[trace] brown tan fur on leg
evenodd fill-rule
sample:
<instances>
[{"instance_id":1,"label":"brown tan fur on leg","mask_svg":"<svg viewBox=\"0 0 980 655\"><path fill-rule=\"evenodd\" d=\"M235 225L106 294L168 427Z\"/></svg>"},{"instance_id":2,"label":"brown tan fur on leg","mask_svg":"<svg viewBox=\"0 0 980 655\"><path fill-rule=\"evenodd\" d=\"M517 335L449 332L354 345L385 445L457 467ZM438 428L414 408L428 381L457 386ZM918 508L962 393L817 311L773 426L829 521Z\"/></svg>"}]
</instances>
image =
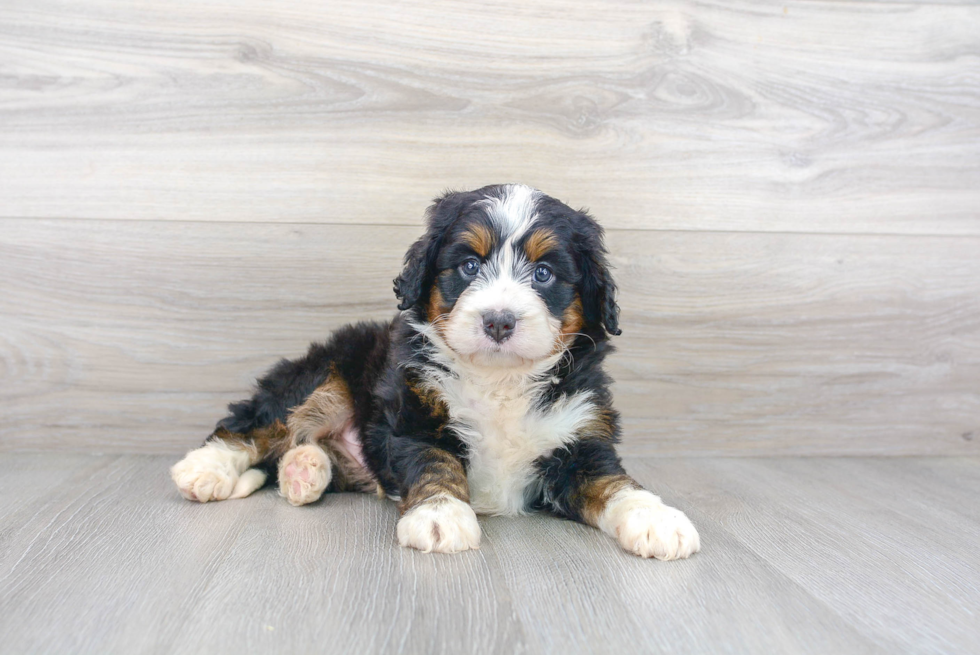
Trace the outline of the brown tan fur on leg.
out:
<instances>
[{"instance_id":1,"label":"brown tan fur on leg","mask_svg":"<svg viewBox=\"0 0 980 655\"><path fill-rule=\"evenodd\" d=\"M450 453L433 447L425 455L427 462L422 473L411 486L399 505L399 511L404 514L423 502L439 502L439 497L450 496L468 504L470 498L467 477L461 461Z\"/></svg>"},{"instance_id":2,"label":"brown tan fur on leg","mask_svg":"<svg viewBox=\"0 0 980 655\"><path fill-rule=\"evenodd\" d=\"M349 430L353 419L353 402L348 386L337 372L333 371L321 385L310 394L306 401L292 410L287 421L290 437L290 447L311 443L320 445L327 453L333 468L332 488L338 491L376 492L377 485L370 473L351 456L342 443L344 431Z\"/></svg>"},{"instance_id":3,"label":"brown tan fur on leg","mask_svg":"<svg viewBox=\"0 0 980 655\"><path fill-rule=\"evenodd\" d=\"M462 462L450 453L435 447L430 447L406 462L409 471L409 485L398 507L402 515L397 524L396 532L400 545L428 552L450 553L479 548L481 532L474 510L469 504L469 493L468 484Z\"/></svg>"},{"instance_id":4,"label":"brown tan fur on leg","mask_svg":"<svg viewBox=\"0 0 980 655\"><path fill-rule=\"evenodd\" d=\"M608 502L616 493L624 489L639 489L643 488L624 472L590 477L583 476L579 478L577 491L569 498L584 522L598 528L598 521ZM617 414L610 406L600 406L590 421L582 427L582 438L603 442L613 443L616 431Z\"/></svg>"},{"instance_id":5,"label":"brown tan fur on leg","mask_svg":"<svg viewBox=\"0 0 980 655\"><path fill-rule=\"evenodd\" d=\"M572 500L584 522L594 527L598 527L598 521L610 499L618 492L625 489L639 489L643 488L629 476L624 474L597 477L589 479L582 483Z\"/></svg>"},{"instance_id":6,"label":"brown tan fur on leg","mask_svg":"<svg viewBox=\"0 0 980 655\"><path fill-rule=\"evenodd\" d=\"M268 460L275 460L282 456L290 446L290 434L286 425L279 421L275 421L271 425L244 433L235 433L219 426L208 440L221 440L229 445L240 449L248 453L251 465Z\"/></svg>"},{"instance_id":7,"label":"brown tan fur on leg","mask_svg":"<svg viewBox=\"0 0 980 655\"><path fill-rule=\"evenodd\" d=\"M304 402L291 410L287 423L291 436L292 446L318 442L323 437L339 431L350 421L353 415L353 402L347 385L337 374L331 373L323 384L313 391Z\"/></svg>"}]
</instances>

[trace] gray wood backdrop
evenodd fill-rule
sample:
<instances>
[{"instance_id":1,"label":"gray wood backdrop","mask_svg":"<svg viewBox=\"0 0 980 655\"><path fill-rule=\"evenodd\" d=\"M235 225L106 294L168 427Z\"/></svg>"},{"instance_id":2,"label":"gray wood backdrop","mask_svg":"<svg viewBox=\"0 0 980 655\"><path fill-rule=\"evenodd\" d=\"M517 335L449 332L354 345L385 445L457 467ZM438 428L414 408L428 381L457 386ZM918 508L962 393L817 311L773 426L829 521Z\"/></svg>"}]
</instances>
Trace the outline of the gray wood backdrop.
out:
<instances>
[{"instance_id":1,"label":"gray wood backdrop","mask_svg":"<svg viewBox=\"0 0 980 655\"><path fill-rule=\"evenodd\" d=\"M346 321L392 314L391 280L431 198L442 190L509 181L530 183L575 206L587 206L605 223L621 289L624 333L612 366L628 430L624 450L633 454L976 454L980 445L980 5L954 2L488 2L134 1L4 0L0 13L0 450L48 448L173 453L195 445L259 372Z\"/></svg>"}]
</instances>

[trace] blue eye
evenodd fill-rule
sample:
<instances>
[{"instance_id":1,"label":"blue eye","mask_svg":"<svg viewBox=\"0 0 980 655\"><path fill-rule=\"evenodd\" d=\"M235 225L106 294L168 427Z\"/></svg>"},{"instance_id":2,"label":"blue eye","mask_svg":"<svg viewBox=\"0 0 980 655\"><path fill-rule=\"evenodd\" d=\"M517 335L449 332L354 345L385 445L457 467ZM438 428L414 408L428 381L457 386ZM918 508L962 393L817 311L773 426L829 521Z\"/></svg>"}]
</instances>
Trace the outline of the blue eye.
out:
<instances>
[{"instance_id":1,"label":"blue eye","mask_svg":"<svg viewBox=\"0 0 980 655\"><path fill-rule=\"evenodd\" d=\"M460 267L462 274L469 277L475 276L480 271L480 262L474 258L470 258L463 262Z\"/></svg>"},{"instance_id":2,"label":"blue eye","mask_svg":"<svg viewBox=\"0 0 980 655\"><path fill-rule=\"evenodd\" d=\"M538 265L534 272L534 280L540 284L544 284L550 281L553 277L553 273L550 268L544 265Z\"/></svg>"}]
</instances>

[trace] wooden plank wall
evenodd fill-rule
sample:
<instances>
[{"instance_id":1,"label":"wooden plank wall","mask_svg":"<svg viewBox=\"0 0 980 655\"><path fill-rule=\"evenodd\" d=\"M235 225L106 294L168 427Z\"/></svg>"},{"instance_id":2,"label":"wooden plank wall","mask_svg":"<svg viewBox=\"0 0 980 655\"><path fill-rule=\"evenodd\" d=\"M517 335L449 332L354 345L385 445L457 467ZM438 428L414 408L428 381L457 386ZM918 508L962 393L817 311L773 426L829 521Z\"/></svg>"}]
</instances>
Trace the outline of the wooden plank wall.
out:
<instances>
[{"instance_id":1,"label":"wooden plank wall","mask_svg":"<svg viewBox=\"0 0 980 655\"><path fill-rule=\"evenodd\" d=\"M980 6L950 2L497 2L194 2L5 0L0 12L0 450L50 448L176 453L200 441L228 402L246 394L252 378L282 355L298 355L309 341L352 319L389 317L395 305L389 286L430 198L442 190L506 181L528 182L573 205L590 207L606 227L622 293L624 335L612 366L628 431L624 450L634 454L976 454L980 434Z\"/></svg>"}]
</instances>

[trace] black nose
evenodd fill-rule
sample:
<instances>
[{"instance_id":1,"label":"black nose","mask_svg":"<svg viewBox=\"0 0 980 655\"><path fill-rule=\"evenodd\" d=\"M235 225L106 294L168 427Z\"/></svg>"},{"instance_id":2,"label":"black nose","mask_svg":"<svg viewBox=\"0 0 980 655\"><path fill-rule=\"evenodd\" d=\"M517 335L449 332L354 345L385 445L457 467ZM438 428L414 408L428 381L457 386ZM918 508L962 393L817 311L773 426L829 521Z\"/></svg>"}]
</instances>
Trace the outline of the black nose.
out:
<instances>
[{"instance_id":1,"label":"black nose","mask_svg":"<svg viewBox=\"0 0 980 655\"><path fill-rule=\"evenodd\" d=\"M501 343L510 337L514 331L515 324L517 319L513 313L508 311L489 311L483 315L483 324L485 333L497 343Z\"/></svg>"}]
</instances>

